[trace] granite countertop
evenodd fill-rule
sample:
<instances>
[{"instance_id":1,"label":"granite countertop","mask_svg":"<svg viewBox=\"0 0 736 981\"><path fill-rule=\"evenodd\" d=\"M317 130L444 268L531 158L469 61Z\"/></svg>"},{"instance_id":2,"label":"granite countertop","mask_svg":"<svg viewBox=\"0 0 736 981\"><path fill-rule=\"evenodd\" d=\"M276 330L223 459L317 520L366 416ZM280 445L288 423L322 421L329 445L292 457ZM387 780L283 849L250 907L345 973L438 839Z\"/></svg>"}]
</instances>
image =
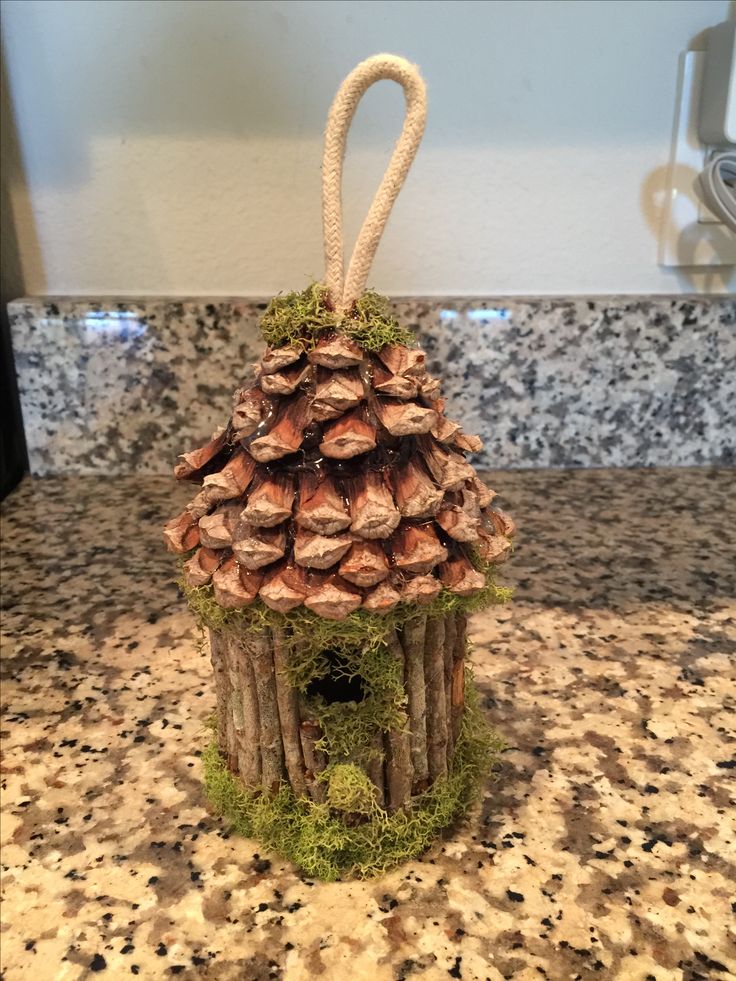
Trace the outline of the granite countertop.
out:
<instances>
[{"instance_id":1,"label":"granite countertop","mask_svg":"<svg viewBox=\"0 0 736 981\"><path fill-rule=\"evenodd\" d=\"M26 481L4 504L3 655L3 976L7 981L129 976L234 979L503 979L726 979L736 971L730 928L736 867L733 820L733 655L736 649L736 480L733 470L498 472L490 479L521 529L506 579L517 586L515 603L473 619L474 662L488 715L510 743L501 772L471 816L422 857L377 880L321 884L249 841L230 835L202 798L198 756L214 701L209 662L172 578L172 560L160 548L160 527L183 496L167 477L73 477Z\"/></svg>"}]
</instances>

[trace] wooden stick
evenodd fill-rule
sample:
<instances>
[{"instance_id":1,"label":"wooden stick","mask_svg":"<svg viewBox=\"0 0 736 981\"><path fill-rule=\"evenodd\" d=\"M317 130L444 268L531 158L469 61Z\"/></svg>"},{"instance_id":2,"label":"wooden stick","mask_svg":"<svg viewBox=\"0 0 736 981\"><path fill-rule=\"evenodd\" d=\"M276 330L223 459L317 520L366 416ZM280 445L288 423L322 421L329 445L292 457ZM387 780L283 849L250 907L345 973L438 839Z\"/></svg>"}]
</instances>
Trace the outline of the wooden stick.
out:
<instances>
[{"instance_id":1,"label":"wooden stick","mask_svg":"<svg viewBox=\"0 0 736 981\"><path fill-rule=\"evenodd\" d=\"M285 368L299 361L303 353L303 349L295 346L284 346L275 348L268 347L261 359L260 364L261 370L263 375L271 374L281 371Z\"/></svg>"},{"instance_id":2,"label":"wooden stick","mask_svg":"<svg viewBox=\"0 0 736 981\"><path fill-rule=\"evenodd\" d=\"M344 557L352 545L352 537L348 534L342 534L327 536L299 529L294 540L294 557L297 564L304 567L323 570L332 567Z\"/></svg>"},{"instance_id":3,"label":"wooden stick","mask_svg":"<svg viewBox=\"0 0 736 981\"><path fill-rule=\"evenodd\" d=\"M349 527L351 520L344 500L332 478L309 471L300 473L299 482L298 503L295 516L295 520L300 527L313 532L326 535L335 534Z\"/></svg>"},{"instance_id":4,"label":"wooden stick","mask_svg":"<svg viewBox=\"0 0 736 981\"><path fill-rule=\"evenodd\" d=\"M283 557L286 550L286 534L283 526L269 529L265 528L255 528L240 521L234 535L233 551L240 564L247 569L253 570L260 569Z\"/></svg>"},{"instance_id":5,"label":"wooden stick","mask_svg":"<svg viewBox=\"0 0 736 981\"><path fill-rule=\"evenodd\" d=\"M211 549L222 549L232 546L233 532L237 524L240 508L240 504L227 503L217 507L212 514L202 516L199 521L200 536L202 544Z\"/></svg>"},{"instance_id":6,"label":"wooden stick","mask_svg":"<svg viewBox=\"0 0 736 981\"><path fill-rule=\"evenodd\" d=\"M410 735L407 714L402 711L396 726L387 733L385 738L386 754L386 793L389 810L395 812L407 804L411 795L413 776ZM406 677L404 651L395 631L391 631L386 642L392 656L399 665L402 677Z\"/></svg>"},{"instance_id":7,"label":"wooden stick","mask_svg":"<svg viewBox=\"0 0 736 981\"><path fill-rule=\"evenodd\" d=\"M390 542L395 567L403 572L414 573L421 575L427 574L438 564L447 560L448 554L447 550L440 542L431 524L421 525L410 525L402 522L395 533Z\"/></svg>"},{"instance_id":8,"label":"wooden stick","mask_svg":"<svg viewBox=\"0 0 736 981\"><path fill-rule=\"evenodd\" d=\"M311 367L305 359L280 371L261 375L259 382L261 388L267 395L284 396L293 394L301 384L306 381L311 371Z\"/></svg>"},{"instance_id":9,"label":"wooden stick","mask_svg":"<svg viewBox=\"0 0 736 981\"><path fill-rule=\"evenodd\" d=\"M265 574L263 585L259 591L259 596L268 607L279 612L285 613L290 611L303 603L307 593L307 583L304 569L291 563L280 563Z\"/></svg>"},{"instance_id":10,"label":"wooden stick","mask_svg":"<svg viewBox=\"0 0 736 981\"><path fill-rule=\"evenodd\" d=\"M293 479L286 474L275 474L264 479L249 492L247 503L240 516L243 521L250 525L268 528L278 525L291 516L295 492L295 484Z\"/></svg>"},{"instance_id":11,"label":"wooden stick","mask_svg":"<svg viewBox=\"0 0 736 981\"><path fill-rule=\"evenodd\" d=\"M222 470L204 477L203 483L206 499L213 504L240 497L244 493L251 481L255 471L255 461L245 449L239 447Z\"/></svg>"},{"instance_id":12,"label":"wooden stick","mask_svg":"<svg viewBox=\"0 0 736 981\"><path fill-rule=\"evenodd\" d=\"M253 669L247 649L238 637L231 637L228 642L228 658L233 707L232 718L238 745L238 767L241 778L247 787L256 788L261 780L261 767L259 738L260 732L257 697Z\"/></svg>"},{"instance_id":13,"label":"wooden stick","mask_svg":"<svg viewBox=\"0 0 736 981\"><path fill-rule=\"evenodd\" d=\"M366 590L363 601L363 608L371 612L378 614L383 614L388 612L400 601L401 597L399 593L391 584L387 579L371 589Z\"/></svg>"},{"instance_id":14,"label":"wooden stick","mask_svg":"<svg viewBox=\"0 0 736 981\"><path fill-rule=\"evenodd\" d=\"M376 414L383 427L392 435L397 437L427 433L437 425L438 419L437 413L433 409L422 406L413 401L390 401L379 398L375 403Z\"/></svg>"},{"instance_id":15,"label":"wooden stick","mask_svg":"<svg viewBox=\"0 0 736 981\"><path fill-rule=\"evenodd\" d=\"M368 587L373 586L385 579L389 572L388 561L383 546L375 541L356 541L352 546L341 562L339 570L341 576L356 585L362 587Z\"/></svg>"},{"instance_id":16,"label":"wooden stick","mask_svg":"<svg viewBox=\"0 0 736 981\"><path fill-rule=\"evenodd\" d=\"M283 745L286 769L292 789L297 797L307 797L307 787L305 775L305 767L301 747L298 696L297 691L289 685L286 669L288 654L288 646L283 628L275 626L272 631L276 689L280 726Z\"/></svg>"},{"instance_id":17,"label":"wooden stick","mask_svg":"<svg viewBox=\"0 0 736 981\"><path fill-rule=\"evenodd\" d=\"M319 446L321 452L327 457L333 459L348 459L374 449L376 445L376 428L362 416L362 410L358 409L343 416L326 427L322 441Z\"/></svg>"},{"instance_id":18,"label":"wooden stick","mask_svg":"<svg viewBox=\"0 0 736 981\"><path fill-rule=\"evenodd\" d=\"M322 738L322 730L316 721L308 717L308 713L302 700L300 698L300 715L302 719L300 726L300 738L305 766L305 778L309 794L315 802L322 803L326 798L327 788L325 783L317 779L320 773L324 771L327 764L326 754L316 748L316 743Z\"/></svg>"},{"instance_id":19,"label":"wooden stick","mask_svg":"<svg viewBox=\"0 0 736 981\"><path fill-rule=\"evenodd\" d=\"M224 447L226 440L226 433L224 429L219 432L204 446L179 457L179 462L174 469L174 476L179 480L199 480L204 470L217 456Z\"/></svg>"},{"instance_id":20,"label":"wooden stick","mask_svg":"<svg viewBox=\"0 0 736 981\"><path fill-rule=\"evenodd\" d=\"M394 502L387 478L381 473L374 471L367 471L361 476L345 482L346 491L349 502L351 518L351 531L355 534L368 539L381 539L388 538L398 525L401 519L400 513Z\"/></svg>"},{"instance_id":21,"label":"wooden stick","mask_svg":"<svg viewBox=\"0 0 736 981\"><path fill-rule=\"evenodd\" d=\"M331 338L319 341L315 348L309 352L308 357L310 363L334 370L359 365L365 359L362 350L354 341L343 335L337 335Z\"/></svg>"},{"instance_id":22,"label":"wooden stick","mask_svg":"<svg viewBox=\"0 0 736 981\"><path fill-rule=\"evenodd\" d=\"M422 466L414 461L410 461L403 466L394 471L392 475L394 493L395 499L402 516L409 518L422 518L434 515L443 499L444 491L435 484Z\"/></svg>"},{"instance_id":23,"label":"wooden stick","mask_svg":"<svg viewBox=\"0 0 736 981\"><path fill-rule=\"evenodd\" d=\"M163 530L164 543L169 551L180 554L184 554L200 544L200 533L196 520L189 511L184 511L166 523Z\"/></svg>"},{"instance_id":24,"label":"wooden stick","mask_svg":"<svg viewBox=\"0 0 736 981\"><path fill-rule=\"evenodd\" d=\"M230 733L231 719L229 708L229 683L227 659L227 643L221 632L209 628L210 650L215 682L218 747L221 755L229 761L230 757L229 749L231 741Z\"/></svg>"},{"instance_id":25,"label":"wooden stick","mask_svg":"<svg viewBox=\"0 0 736 981\"><path fill-rule=\"evenodd\" d=\"M447 738L447 765L449 770L454 752L454 744L452 728L452 688L454 657L457 644L457 623L455 614L451 613L446 615L444 619L445 629L445 635L443 649L443 661L445 704L445 714Z\"/></svg>"},{"instance_id":26,"label":"wooden stick","mask_svg":"<svg viewBox=\"0 0 736 981\"><path fill-rule=\"evenodd\" d=\"M408 709L410 729L410 745L413 774L413 793L420 793L428 786L429 774L427 754L426 696L424 672L424 647L427 617L423 613L405 623L401 632L401 641L405 657L405 686L408 697Z\"/></svg>"},{"instance_id":27,"label":"wooden stick","mask_svg":"<svg viewBox=\"0 0 736 981\"><path fill-rule=\"evenodd\" d=\"M347 615L360 607L362 602L362 595L356 588L334 573L322 579L314 578L313 584L310 581L310 590L303 604L325 619L343 620Z\"/></svg>"},{"instance_id":28,"label":"wooden stick","mask_svg":"<svg viewBox=\"0 0 736 981\"><path fill-rule=\"evenodd\" d=\"M442 588L439 579L430 574L428 575L417 575L406 579L401 588L401 600L406 603L417 603L421 605L427 604L438 596Z\"/></svg>"},{"instance_id":29,"label":"wooden stick","mask_svg":"<svg viewBox=\"0 0 736 981\"><path fill-rule=\"evenodd\" d=\"M245 724L244 733L245 744L251 747L252 752L241 758L241 774L247 785L255 787L261 783L262 775L260 741L260 721L254 669L247 647L239 640L233 640L238 649L238 666L243 702L243 708Z\"/></svg>"},{"instance_id":30,"label":"wooden stick","mask_svg":"<svg viewBox=\"0 0 736 981\"><path fill-rule=\"evenodd\" d=\"M295 452L301 447L304 437L304 433L312 418L308 398L303 395L283 402L276 415L275 420L266 433L256 435L249 445L250 454L261 463L267 463ZM268 428L267 422L262 428Z\"/></svg>"},{"instance_id":31,"label":"wooden stick","mask_svg":"<svg viewBox=\"0 0 736 981\"><path fill-rule=\"evenodd\" d=\"M463 614L456 614L456 627L455 648L453 660L452 687L452 716L451 723L453 748L457 743L461 729L464 710L465 692L465 663L467 643L467 617Z\"/></svg>"},{"instance_id":32,"label":"wooden stick","mask_svg":"<svg viewBox=\"0 0 736 981\"><path fill-rule=\"evenodd\" d=\"M192 587L200 587L206 585L211 581L212 575L219 566L223 553L204 547L197 550L194 554L183 566L183 576L186 584Z\"/></svg>"},{"instance_id":33,"label":"wooden stick","mask_svg":"<svg viewBox=\"0 0 736 981\"><path fill-rule=\"evenodd\" d=\"M383 736L379 731L375 735L372 741L372 754L366 768L367 775L374 785L376 801L382 809L385 805L384 768L384 755Z\"/></svg>"},{"instance_id":34,"label":"wooden stick","mask_svg":"<svg viewBox=\"0 0 736 981\"><path fill-rule=\"evenodd\" d=\"M447 774L447 732L448 722L446 708L444 675L445 671L444 657L445 625L443 617L436 617L429 621L426 632L424 656L424 671L426 692L428 724L427 729L427 750L429 777L432 782Z\"/></svg>"},{"instance_id":35,"label":"wooden stick","mask_svg":"<svg viewBox=\"0 0 736 981\"><path fill-rule=\"evenodd\" d=\"M275 792L284 776L284 752L281 738L271 637L269 631L265 630L259 633L250 633L248 640L248 647L252 660L259 711L260 745L262 765L262 781L266 791Z\"/></svg>"}]
</instances>

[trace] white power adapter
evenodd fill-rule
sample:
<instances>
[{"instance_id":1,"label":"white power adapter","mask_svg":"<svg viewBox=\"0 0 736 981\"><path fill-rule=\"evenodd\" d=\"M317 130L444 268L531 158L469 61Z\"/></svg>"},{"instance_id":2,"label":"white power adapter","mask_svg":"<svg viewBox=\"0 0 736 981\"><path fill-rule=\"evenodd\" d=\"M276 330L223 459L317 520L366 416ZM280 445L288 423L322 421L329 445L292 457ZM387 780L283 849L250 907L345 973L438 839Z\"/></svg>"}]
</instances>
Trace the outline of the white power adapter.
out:
<instances>
[{"instance_id":1,"label":"white power adapter","mask_svg":"<svg viewBox=\"0 0 736 981\"><path fill-rule=\"evenodd\" d=\"M727 21L708 30L708 45L703 72L698 124L698 134L702 143L710 147L725 148L736 146L736 21Z\"/></svg>"},{"instance_id":2,"label":"white power adapter","mask_svg":"<svg viewBox=\"0 0 736 981\"><path fill-rule=\"evenodd\" d=\"M703 143L716 149L695 181L694 188L706 206L732 231L736 231L736 22L730 20L710 29L708 33L708 46L703 72L698 123L698 136Z\"/></svg>"},{"instance_id":3,"label":"white power adapter","mask_svg":"<svg viewBox=\"0 0 736 981\"><path fill-rule=\"evenodd\" d=\"M710 28L707 34L707 50L689 50L681 54L673 138L663 204L659 243L659 262L666 267L699 267L736 266L736 105L736 22L728 21Z\"/></svg>"}]
</instances>

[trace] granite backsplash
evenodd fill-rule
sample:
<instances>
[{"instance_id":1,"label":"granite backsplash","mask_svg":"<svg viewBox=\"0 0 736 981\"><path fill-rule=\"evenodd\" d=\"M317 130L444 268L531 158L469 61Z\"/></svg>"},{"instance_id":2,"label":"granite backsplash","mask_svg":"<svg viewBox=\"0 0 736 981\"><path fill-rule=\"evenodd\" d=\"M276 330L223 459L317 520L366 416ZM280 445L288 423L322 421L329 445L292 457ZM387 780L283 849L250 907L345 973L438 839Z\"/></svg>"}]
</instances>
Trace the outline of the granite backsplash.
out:
<instances>
[{"instance_id":1,"label":"granite backsplash","mask_svg":"<svg viewBox=\"0 0 736 981\"><path fill-rule=\"evenodd\" d=\"M736 456L736 298L722 297L418 298L394 300L397 318L417 331L433 373L442 375L451 415L486 442L479 466L498 468L683 466L733 463ZM257 324L266 303L252 299L165 299L122 300L63 297L23 299L10 303L13 342L32 473L168 473L178 453L201 443L229 415L232 393L262 348Z\"/></svg>"}]
</instances>

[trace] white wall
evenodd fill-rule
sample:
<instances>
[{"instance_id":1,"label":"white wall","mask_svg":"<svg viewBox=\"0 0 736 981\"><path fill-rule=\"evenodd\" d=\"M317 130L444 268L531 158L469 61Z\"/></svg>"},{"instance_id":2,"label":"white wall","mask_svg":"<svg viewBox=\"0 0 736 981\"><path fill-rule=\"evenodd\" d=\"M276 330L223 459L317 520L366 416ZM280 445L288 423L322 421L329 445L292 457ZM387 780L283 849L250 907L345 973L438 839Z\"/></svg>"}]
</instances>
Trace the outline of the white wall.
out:
<instances>
[{"instance_id":1,"label":"white wall","mask_svg":"<svg viewBox=\"0 0 736 981\"><path fill-rule=\"evenodd\" d=\"M390 223L371 277L372 286L392 294L652 293L728 289L727 271L706 276L661 270L656 263L656 216L669 152L678 56L707 27L728 17L728 0L509 0L505 2L352 2L245 2L229 0L4 0L4 45L25 176L10 174L12 206L28 293L268 295L321 276L320 181L321 135L325 114L340 79L363 57L387 49L419 62L430 88L430 115L425 141ZM398 89L383 82L367 96L357 116L348 159L346 190L349 231L360 222L400 125L403 100Z\"/></svg>"}]
</instances>

